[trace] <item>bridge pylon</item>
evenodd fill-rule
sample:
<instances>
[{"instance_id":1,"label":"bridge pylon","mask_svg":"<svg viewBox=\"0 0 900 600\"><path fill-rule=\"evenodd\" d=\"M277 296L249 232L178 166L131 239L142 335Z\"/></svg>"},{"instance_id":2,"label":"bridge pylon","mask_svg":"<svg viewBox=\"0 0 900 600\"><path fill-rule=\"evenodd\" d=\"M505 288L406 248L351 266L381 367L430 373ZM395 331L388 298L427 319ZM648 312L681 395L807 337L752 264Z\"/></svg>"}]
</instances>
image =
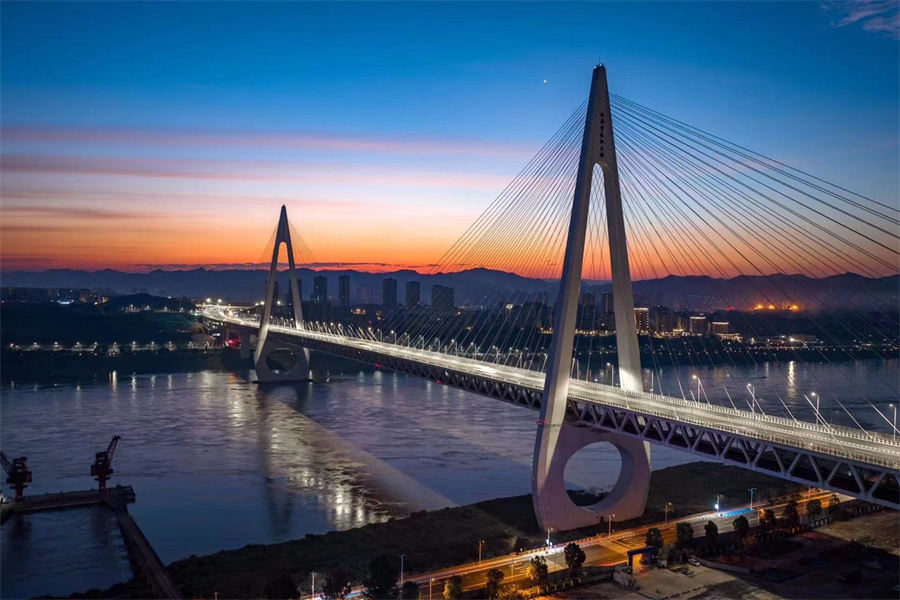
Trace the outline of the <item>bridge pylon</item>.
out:
<instances>
[{"instance_id":1,"label":"bridge pylon","mask_svg":"<svg viewBox=\"0 0 900 600\"><path fill-rule=\"evenodd\" d=\"M607 81L605 67L598 64L593 73L560 287L554 318L553 339L548 361L532 467L532 493L535 511L540 526L546 531L571 529L595 524L604 519L624 520L643 515L649 488L650 470L649 444L623 434L599 432L566 424L567 402L579 296L593 176L596 166L602 171L611 266L620 387L628 391L643 391L638 341L635 324L634 305ZM564 478L565 465L573 454L585 446L597 442L610 442L619 450L622 460L619 477L611 492L599 503L591 507L577 507L567 495Z\"/></svg>"},{"instance_id":2,"label":"bridge pylon","mask_svg":"<svg viewBox=\"0 0 900 600\"><path fill-rule=\"evenodd\" d=\"M288 273L295 328L301 328L303 323L302 307L288 219L285 205L281 209L266 286L263 313L260 319L256 348L254 354L254 362L257 379L260 383L287 381L310 381L309 356L309 349L288 342L279 338L277 333L270 332L270 322L273 308L277 299L273 297L277 272L278 257L281 244L285 244L287 253L289 269ZM295 360L293 364L277 365L273 360L273 353L291 354Z\"/></svg>"}]
</instances>

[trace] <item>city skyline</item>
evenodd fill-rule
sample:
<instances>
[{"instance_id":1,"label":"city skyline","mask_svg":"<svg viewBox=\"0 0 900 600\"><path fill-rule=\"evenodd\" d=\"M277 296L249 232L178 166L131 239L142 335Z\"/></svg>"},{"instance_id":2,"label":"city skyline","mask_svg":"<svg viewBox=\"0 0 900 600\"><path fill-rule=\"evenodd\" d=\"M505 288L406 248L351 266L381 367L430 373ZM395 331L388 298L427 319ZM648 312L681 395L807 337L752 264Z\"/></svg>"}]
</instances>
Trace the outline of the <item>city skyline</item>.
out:
<instances>
[{"instance_id":1,"label":"city skyline","mask_svg":"<svg viewBox=\"0 0 900 600\"><path fill-rule=\"evenodd\" d=\"M507 27L497 32L483 19L467 21L467 6L343 6L271 5L265 11L265 27L255 28L246 5L218 6L216 21L199 20L203 7L178 5L53 5L7 5L4 21L2 264L4 270L62 268L141 270L259 264L276 206L287 202L312 252L302 263L377 272L408 268L426 273L587 93L584 74L600 58L611 65L612 85L620 93L888 203L897 200L897 49L895 30L843 7L801 3L777 5L780 19L771 19L772 5L658 5L650 17L629 4L555 5L553 25L541 18L549 8L536 5L477 7L504 17ZM610 36L594 41L581 17L586 12L617 24ZM337 39L322 39L314 30L341 19L347 24ZM188 36L179 24L161 26L174 15L206 23ZM656 35L669 51L648 60L652 44L639 33ZM50 25L56 34L36 49L28 42ZM307 34L268 39L266 27ZM695 27L688 38L671 24L690 19ZM447 18L457 26L453 38L436 30ZM103 49L131 34L112 56ZM72 47L64 69L57 64L60 54ZM238 27L244 36L238 45L228 44ZM757 24L742 34L733 23ZM388 44L382 34L400 29ZM502 40L486 49L485 40Z\"/></svg>"}]
</instances>

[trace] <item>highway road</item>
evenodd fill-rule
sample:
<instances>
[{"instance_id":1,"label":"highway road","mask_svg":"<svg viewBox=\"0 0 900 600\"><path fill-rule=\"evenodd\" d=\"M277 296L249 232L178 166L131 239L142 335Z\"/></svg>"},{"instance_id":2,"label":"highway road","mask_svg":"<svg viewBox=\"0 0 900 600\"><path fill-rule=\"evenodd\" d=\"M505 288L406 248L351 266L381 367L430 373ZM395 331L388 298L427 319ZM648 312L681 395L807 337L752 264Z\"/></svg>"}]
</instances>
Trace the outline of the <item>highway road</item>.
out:
<instances>
[{"instance_id":1,"label":"highway road","mask_svg":"<svg viewBox=\"0 0 900 600\"><path fill-rule=\"evenodd\" d=\"M760 512L765 508L772 509L779 518L788 501L784 500L770 505L757 504L751 509L749 504L716 511L695 514L659 523L654 523L618 531L614 529L611 535L604 534L573 540L584 550L586 557L584 566L609 566L626 562L628 551L644 547L648 530L654 527L659 528L667 545L675 542L677 523L690 523L693 529L695 538L705 537L705 524L711 520L717 523L719 534L733 531L733 522L739 515L744 515L752 528L758 525ZM564 554L565 542L550 547L499 556L424 573L410 573L405 575L405 581L413 581L419 584L420 598L442 598L444 584L448 578L459 574L463 579L463 590L468 591L484 587L488 570L500 569L504 574L503 584L529 585L527 578L527 569L533 556L545 556L550 574L566 569ZM800 515L805 514L806 504L810 499L819 499L825 509L833 492L812 489L797 502ZM349 597L361 597L362 586L356 586ZM853 499L849 496L837 494L842 502ZM306 595L300 600L311 600L315 596Z\"/></svg>"}]
</instances>

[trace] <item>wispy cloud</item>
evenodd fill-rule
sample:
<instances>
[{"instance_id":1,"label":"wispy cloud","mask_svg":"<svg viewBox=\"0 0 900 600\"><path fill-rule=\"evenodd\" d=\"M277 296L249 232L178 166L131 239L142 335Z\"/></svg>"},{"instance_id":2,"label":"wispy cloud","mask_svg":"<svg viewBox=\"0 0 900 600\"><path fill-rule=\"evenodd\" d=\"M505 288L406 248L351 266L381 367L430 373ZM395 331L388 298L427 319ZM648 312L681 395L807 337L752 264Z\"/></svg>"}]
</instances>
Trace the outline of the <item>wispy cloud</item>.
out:
<instances>
[{"instance_id":1,"label":"wispy cloud","mask_svg":"<svg viewBox=\"0 0 900 600\"><path fill-rule=\"evenodd\" d=\"M163 213L114 210L109 209L69 206L36 205L13 206L4 205L3 212L6 217L16 216L50 217L56 219L111 220L162 218L168 216Z\"/></svg>"},{"instance_id":2,"label":"wispy cloud","mask_svg":"<svg viewBox=\"0 0 900 600\"><path fill-rule=\"evenodd\" d=\"M394 169L390 171L382 168L356 166L352 168L342 164L293 161L255 161L212 159L175 159L116 157L82 157L41 154L7 154L2 157L2 170L8 172L23 172L53 174L71 174L209 180L320 184L334 185L343 183L369 187L380 184L407 187L445 187L487 189L500 189L508 177L496 175Z\"/></svg>"},{"instance_id":3,"label":"wispy cloud","mask_svg":"<svg viewBox=\"0 0 900 600\"><path fill-rule=\"evenodd\" d=\"M358 270L368 272L382 272L406 269L418 271L432 268L438 266L434 264L410 264L383 262L349 261L344 262L327 261L319 262L297 263L297 267L323 271L332 270ZM268 262L232 262L230 263L178 263L158 264L154 263L133 265L131 268L142 271L151 270L190 270L201 268L208 270L261 270L270 268Z\"/></svg>"},{"instance_id":4,"label":"wispy cloud","mask_svg":"<svg viewBox=\"0 0 900 600\"><path fill-rule=\"evenodd\" d=\"M39 142L111 143L148 146L271 148L323 150L354 152L372 152L407 155L426 155L521 156L535 149L528 146L481 140L453 140L355 134L344 135L299 131L291 132L200 130L169 130L103 127L87 128L64 126L35 126L9 125L2 128L3 137L8 141Z\"/></svg>"},{"instance_id":5,"label":"wispy cloud","mask_svg":"<svg viewBox=\"0 0 900 600\"><path fill-rule=\"evenodd\" d=\"M896 39L900 39L900 3L896 0L850 0L848 1L824 1L821 5L831 20L831 24L835 27L842 27L850 25L857 25L866 31L887 35Z\"/></svg>"}]
</instances>

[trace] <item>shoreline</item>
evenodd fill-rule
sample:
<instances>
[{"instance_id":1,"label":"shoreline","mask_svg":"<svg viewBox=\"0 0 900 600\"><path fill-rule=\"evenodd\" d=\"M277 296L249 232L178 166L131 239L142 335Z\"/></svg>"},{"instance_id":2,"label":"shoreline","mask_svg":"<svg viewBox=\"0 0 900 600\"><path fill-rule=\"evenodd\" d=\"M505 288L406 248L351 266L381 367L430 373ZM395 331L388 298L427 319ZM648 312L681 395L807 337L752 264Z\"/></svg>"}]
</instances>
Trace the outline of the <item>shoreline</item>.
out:
<instances>
[{"instance_id":1,"label":"shoreline","mask_svg":"<svg viewBox=\"0 0 900 600\"><path fill-rule=\"evenodd\" d=\"M472 505L417 512L405 517L346 530L307 535L302 538L274 544L250 545L203 556L193 556L172 562L167 569L186 597L212 597L263 598L266 581L287 572L299 580L339 565L347 569L353 579L361 578L370 559L379 554L406 554L407 572L422 572L475 560L477 539L484 540L484 558L542 546L545 534L537 529L530 494L484 501ZM673 502L669 519L709 510L709 499L721 492L724 504L735 505L746 502L746 487L758 487L760 500L803 490L803 486L735 467L705 462L694 462L654 471L651 476L651 488L645 513L641 518L628 522L614 523L614 530L663 521L665 502ZM72 598L146 598L149 591L138 579L134 578L104 590L93 589L72 594ZM607 523L556 535L553 540L556 544L606 531Z\"/></svg>"},{"instance_id":2,"label":"shoreline","mask_svg":"<svg viewBox=\"0 0 900 600\"><path fill-rule=\"evenodd\" d=\"M33 351L11 350L7 348L0 349L0 381L4 384L28 385L41 384L86 384L106 381L114 371L121 374L178 373L210 370L239 372L253 369L252 360L240 358L238 350L215 347L207 349L180 349L172 351L162 349L154 352L124 353L114 357L86 352L77 355L43 350ZM806 364L838 364L856 362L897 360L895 356L888 356L874 352L867 356L850 358L842 351L837 351L825 361L819 352L799 359L793 351L792 356L781 357L776 353L762 353L755 358L763 364L776 364L795 362ZM314 372L351 373L378 371L375 366L313 351L311 355L311 367ZM708 368L725 368L746 365L742 361L727 365L707 361L698 366ZM651 356L642 354L642 360L650 360ZM606 357L610 361L615 364L615 357ZM660 357L655 355L654 360L659 361Z\"/></svg>"}]
</instances>

